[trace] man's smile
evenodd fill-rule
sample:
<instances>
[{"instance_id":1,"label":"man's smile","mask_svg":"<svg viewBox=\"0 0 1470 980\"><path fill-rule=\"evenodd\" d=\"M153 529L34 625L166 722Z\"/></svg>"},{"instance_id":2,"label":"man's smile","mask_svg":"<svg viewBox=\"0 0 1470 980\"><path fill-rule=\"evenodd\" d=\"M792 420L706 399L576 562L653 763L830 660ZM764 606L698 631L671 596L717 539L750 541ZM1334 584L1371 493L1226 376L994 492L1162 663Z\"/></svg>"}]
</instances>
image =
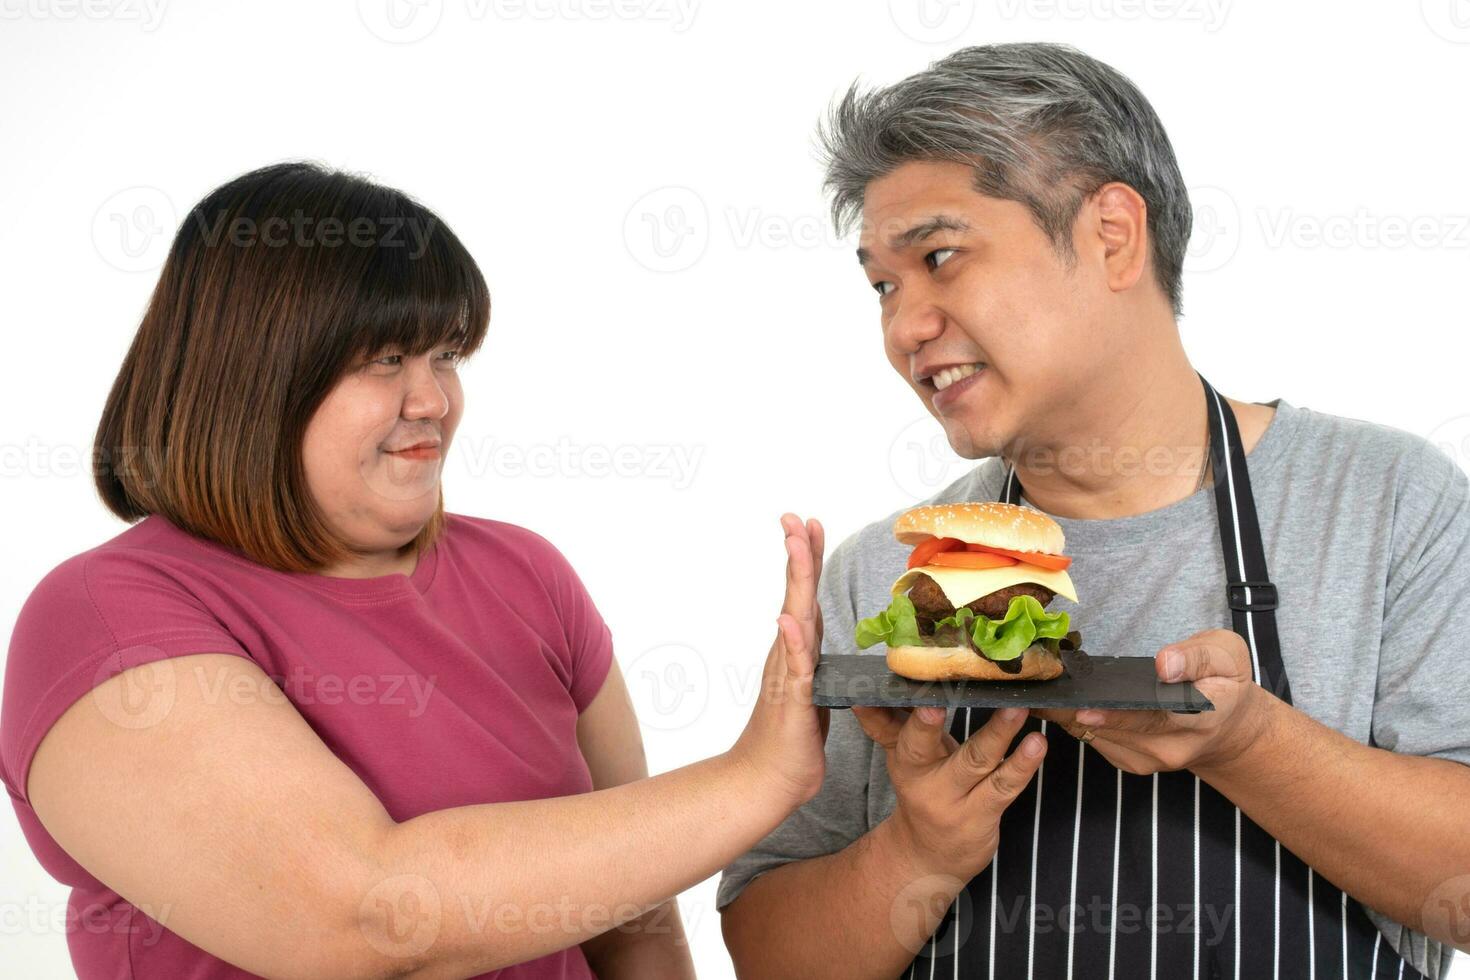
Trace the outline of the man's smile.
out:
<instances>
[{"instance_id":1,"label":"man's smile","mask_svg":"<svg viewBox=\"0 0 1470 980\"><path fill-rule=\"evenodd\" d=\"M914 379L915 383L933 392L931 401L936 410L943 411L945 407L951 405L968 390L974 386L983 375L987 365L983 362L975 362L927 366L915 372Z\"/></svg>"}]
</instances>

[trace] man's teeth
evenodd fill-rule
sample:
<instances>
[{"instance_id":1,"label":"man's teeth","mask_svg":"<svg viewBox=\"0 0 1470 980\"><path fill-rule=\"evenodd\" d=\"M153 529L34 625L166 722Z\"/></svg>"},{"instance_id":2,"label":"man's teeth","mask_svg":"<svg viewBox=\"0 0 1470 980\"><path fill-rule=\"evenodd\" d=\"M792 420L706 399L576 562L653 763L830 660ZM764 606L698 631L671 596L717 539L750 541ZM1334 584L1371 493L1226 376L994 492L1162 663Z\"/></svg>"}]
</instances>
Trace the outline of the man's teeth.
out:
<instances>
[{"instance_id":1,"label":"man's teeth","mask_svg":"<svg viewBox=\"0 0 1470 980\"><path fill-rule=\"evenodd\" d=\"M958 366L945 368L933 375L932 380L937 391L941 391L956 382L974 374L983 367L983 363L973 363Z\"/></svg>"}]
</instances>

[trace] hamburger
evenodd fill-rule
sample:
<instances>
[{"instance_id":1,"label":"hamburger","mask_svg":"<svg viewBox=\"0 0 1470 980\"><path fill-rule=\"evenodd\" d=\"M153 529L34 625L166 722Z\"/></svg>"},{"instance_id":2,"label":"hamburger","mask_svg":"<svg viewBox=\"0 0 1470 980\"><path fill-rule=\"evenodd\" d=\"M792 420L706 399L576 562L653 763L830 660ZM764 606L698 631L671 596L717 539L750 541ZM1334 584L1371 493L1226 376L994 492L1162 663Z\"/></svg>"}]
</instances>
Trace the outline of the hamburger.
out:
<instances>
[{"instance_id":1,"label":"hamburger","mask_svg":"<svg viewBox=\"0 0 1470 980\"><path fill-rule=\"evenodd\" d=\"M1067 571L1072 559L1062 555L1065 537L1058 523L1035 509L1006 503L983 502L920 506L904 513L894 522L894 538L912 548L905 571L892 585L892 600L887 610L857 623L855 639L861 649L885 641L889 670L913 680L1050 680L1062 675L1061 649L1078 644L1079 634L1068 632L1069 618L1065 611L1049 612L1045 607L1058 595L1078 601Z\"/></svg>"}]
</instances>

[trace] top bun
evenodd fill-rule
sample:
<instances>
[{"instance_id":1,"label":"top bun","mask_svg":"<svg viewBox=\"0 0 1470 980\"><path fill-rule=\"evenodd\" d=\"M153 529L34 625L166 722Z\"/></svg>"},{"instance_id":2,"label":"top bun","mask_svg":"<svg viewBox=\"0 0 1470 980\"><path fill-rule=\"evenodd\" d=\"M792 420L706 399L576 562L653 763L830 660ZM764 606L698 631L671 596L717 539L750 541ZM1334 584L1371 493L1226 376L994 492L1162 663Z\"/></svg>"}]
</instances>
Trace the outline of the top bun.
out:
<instances>
[{"instance_id":1,"label":"top bun","mask_svg":"<svg viewBox=\"0 0 1470 980\"><path fill-rule=\"evenodd\" d=\"M978 502L921 506L905 512L894 522L894 537L903 544L914 545L932 537L953 537L965 542L1016 551L1062 554L1064 547L1064 534L1060 526L1046 514L1032 508L1002 502Z\"/></svg>"}]
</instances>

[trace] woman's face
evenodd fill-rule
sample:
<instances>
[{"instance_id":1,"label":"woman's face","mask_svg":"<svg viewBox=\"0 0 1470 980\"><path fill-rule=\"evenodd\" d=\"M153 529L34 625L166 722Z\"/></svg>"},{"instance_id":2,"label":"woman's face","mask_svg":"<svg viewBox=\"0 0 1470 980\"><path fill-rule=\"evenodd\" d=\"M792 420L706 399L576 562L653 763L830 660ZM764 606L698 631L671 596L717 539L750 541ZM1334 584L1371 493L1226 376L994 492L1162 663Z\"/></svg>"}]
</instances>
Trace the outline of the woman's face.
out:
<instances>
[{"instance_id":1,"label":"woman's face","mask_svg":"<svg viewBox=\"0 0 1470 980\"><path fill-rule=\"evenodd\" d=\"M303 443L304 467L309 491L335 535L356 553L382 553L409 543L429 520L438 505L440 472L463 407L456 348L442 348L411 357L387 349L352 365L326 397L308 424Z\"/></svg>"}]
</instances>

